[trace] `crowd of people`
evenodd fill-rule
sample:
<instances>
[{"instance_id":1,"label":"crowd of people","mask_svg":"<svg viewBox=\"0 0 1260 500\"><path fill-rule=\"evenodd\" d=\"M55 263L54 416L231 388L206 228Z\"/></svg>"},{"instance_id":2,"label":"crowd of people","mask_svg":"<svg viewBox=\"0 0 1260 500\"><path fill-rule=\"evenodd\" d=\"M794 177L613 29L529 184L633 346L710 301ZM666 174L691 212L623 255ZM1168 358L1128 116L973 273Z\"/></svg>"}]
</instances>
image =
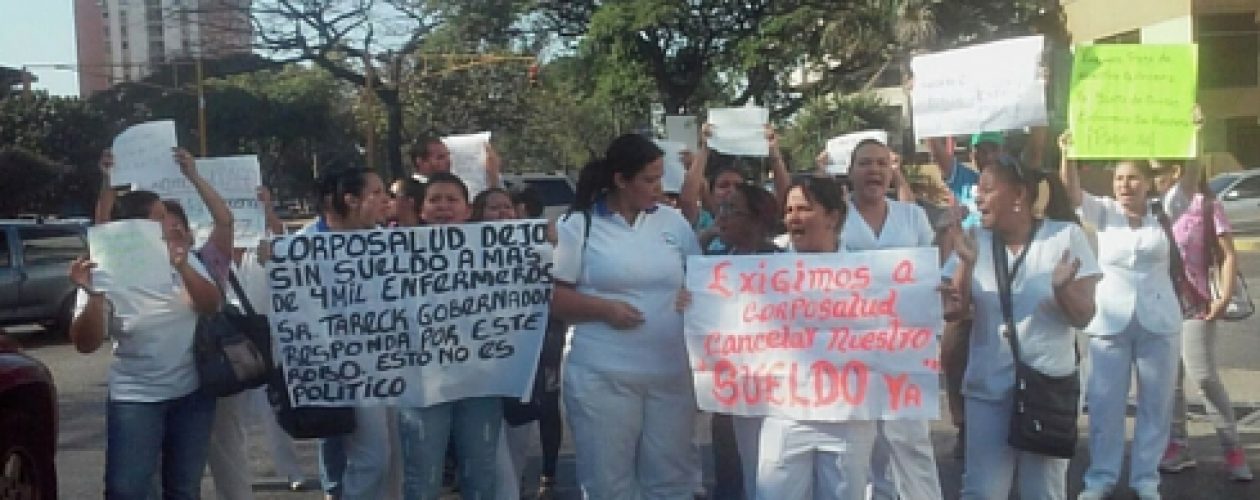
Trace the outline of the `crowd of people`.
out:
<instances>
[{"instance_id":1,"label":"crowd of people","mask_svg":"<svg viewBox=\"0 0 1260 500\"><path fill-rule=\"evenodd\" d=\"M1124 456L1126 400L1132 375L1137 377L1137 412L1128 479L1140 499L1159 499L1160 475L1194 467L1187 440L1181 379L1187 374L1213 408L1230 478L1251 480L1228 399L1215 367L1215 324L1226 308L1236 264L1229 224L1193 160L1178 166L1140 158L1114 162L1113 199L1082 191L1075 165L1065 159L1057 175L1038 168L1040 147L1008 152L1003 133L976 134L969 143L970 165L958 160L952 139L931 139L926 146L941 175L939 182L909 182L889 145L865 139L853 151L846 179L821 172L793 179L767 127L774 187L768 190L708 149L703 132L679 193L663 193L664 153L650 138L624 134L582 169L569 213L553 221L553 298L532 405L480 396L424 407L356 406L354 432L319 440L319 485L330 500L434 499L453 483L464 498L487 500L520 498L525 455L536 441L544 453L539 499L553 496L564 421L571 434L580 489L588 499L780 499L944 498L927 420L831 422L718 414L711 416L714 484L705 492L695 438L698 411L682 324L692 301L683 285L688 255L836 254L911 247L936 247L943 270L941 358L950 418L959 431L955 455L963 459L963 499L1005 499L1015 490L1024 499L1067 499L1067 459L1016 447L1009 436L1013 412L1022 412L1016 381L1024 367L1047 376L1075 378L1080 360L1076 331L1086 332L1091 370L1080 381L1088 411L1089 467L1080 499L1106 498L1117 491ZM105 497L111 499L197 499L207 463L222 500L253 498L243 426L249 415L260 415L277 471L299 489L305 481L290 440L272 419L262 389L218 399L199 391L191 344L198 316L221 309L223 301L267 304L266 247L244 248L233 241L233 214L182 149L172 153L213 217L213 229L199 247L181 207L145 190L115 196L108 177L113 161L107 151L97 220L146 219L160 223L170 256L171 285L157 290L116 286L86 258L73 262L69 277L80 289L70 335L78 351L92 353L108 340L115 345L108 386ZM450 169L450 154L439 139L425 139L411 153L416 176L386 183L378 173L357 167L322 174L318 184L319 217L303 233L360 231L541 217L538 195L500 188L500 158L487 146L487 190L474 195ZM1212 295L1207 268L1220 264L1220 294ZM1182 276L1198 291L1195 301L1175 286ZM227 284L232 274L243 282L246 297L238 297ZM283 235L284 225L269 211L268 231ZM258 198L271 209L265 187ZM1070 133L1058 145L1070 149Z\"/></svg>"}]
</instances>

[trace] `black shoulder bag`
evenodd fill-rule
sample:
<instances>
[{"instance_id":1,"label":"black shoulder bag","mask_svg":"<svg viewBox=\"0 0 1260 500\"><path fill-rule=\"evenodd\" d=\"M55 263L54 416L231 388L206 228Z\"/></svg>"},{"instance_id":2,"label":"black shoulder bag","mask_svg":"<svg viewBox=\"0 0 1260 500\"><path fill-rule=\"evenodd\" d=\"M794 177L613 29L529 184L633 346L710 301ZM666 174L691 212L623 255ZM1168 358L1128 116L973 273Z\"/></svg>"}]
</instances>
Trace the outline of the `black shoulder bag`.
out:
<instances>
[{"instance_id":1,"label":"black shoulder bag","mask_svg":"<svg viewBox=\"0 0 1260 500\"><path fill-rule=\"evenodd\" d=\"M247 332L264 354L267 364L267 371L259 385L265 382L268 399L279 426L294 439L306 439L330 437L351 433L355 428L356 422L353 407L294 407L290 400L282 363L273 357L269 322L267 316L257 313L234 274L229 274L230 283L245 313L242 317L247 319L251 327Z\"/></svg>"},{"instance_id":2,"label":"black shoulder bag","mask_svg":"<svg viewBox=\"0 0 1260 500\"><path fill-rule=\"evenodd\" d=\"M267 330L259 332L260 316L243 314L227 302L224 290L216 283L220 290L223 301L220 311L198 317L194 340L194 355L201 388L212 395L220 397L230 396L265 383L270 365L255 339L267 336ZM261 316L261 326L266 327L266 318ZM229 269L229 279L234 279Z\"/></svg>"},{"instance_id":3,"label":"black shoulder bag","mask_svg":"<svg viewBox=\"0 0 1260 500\"><path fill-rule=\"evenodd\" d=\"M1080 387L1078 371L1065 376L1048 376L1023 362L1013 313L1011 284L1032 245L1041 223L1039 218L1034 224L1027 241L1011 269L1007 265L1007 249L997 232L993 233L993 260L1003 319L1001 330L1010 343L1015 367L1014 405L1009 426L1008 445L1020 450L1060 458L1074 457L1078 436L1077 427Z\"/></svg>"}]
</instances>

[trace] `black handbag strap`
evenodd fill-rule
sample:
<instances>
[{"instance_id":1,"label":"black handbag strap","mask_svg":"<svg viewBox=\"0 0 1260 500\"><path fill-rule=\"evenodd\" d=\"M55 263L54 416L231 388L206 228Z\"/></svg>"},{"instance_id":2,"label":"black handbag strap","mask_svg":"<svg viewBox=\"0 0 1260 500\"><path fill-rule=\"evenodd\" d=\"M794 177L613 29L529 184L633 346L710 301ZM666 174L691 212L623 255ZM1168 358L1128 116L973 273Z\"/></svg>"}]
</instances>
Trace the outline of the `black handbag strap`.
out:
<instances>
[{"instance_id":1,"label":"black handbag strap","mask_svg":"<svg viewBox=\"0 0 1260 500\"><path fill-rule=\"evenodd\" d=\"M1000 304L1007 337L1012 347L1012 353L1017 364L1022 363L1019 342L1013 315L1011 284L1023 263L1041 225L1042 219L1035 219L1032 227L1029 233L1028 240L1022 248L1012 267L1008 269L1007 249L999 233L995 231L991 233L992 237L992 248L995 277L998 287Z\"/></svg>"},{"instance_id":2,"label":"black handbag strap","mask_svg":"<svg viewBox=\"0 0 1260 500\"><path fill-rule=\"evenodd\" d=\"M259 315L253 307L242 287L235 273L229 267L228 274L229 281L234 293L237 295L239 302L246 314L253 316Z\"/></svg>"},{"instance_id":3,"label":"black handbag strap","mask_svg":"<svg viewBox=\"0 0 1260 500\"><path fill-rule=\"evenodd\" d=\"M1183 310L1187 309L1187 304L1194 305L1194 298L1203 299L1186 277L1184 263L1172 229L1171 221L1161 201L1157 199L1151 201L1149 209L1156 217L1168 242L1170 250L1170 267L1169 272L1174 291ZM1192 293L1195 297L1185 297L1182 293Z\"/></svg>"}]
</instances>

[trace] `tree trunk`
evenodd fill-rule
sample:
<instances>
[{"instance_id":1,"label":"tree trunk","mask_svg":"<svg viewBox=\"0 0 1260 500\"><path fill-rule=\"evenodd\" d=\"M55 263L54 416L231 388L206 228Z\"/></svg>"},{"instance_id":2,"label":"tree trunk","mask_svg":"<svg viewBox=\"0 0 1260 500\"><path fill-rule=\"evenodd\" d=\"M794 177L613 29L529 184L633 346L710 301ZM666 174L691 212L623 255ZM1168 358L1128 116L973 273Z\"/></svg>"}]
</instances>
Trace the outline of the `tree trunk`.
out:
<instances>
[{"instance_id":1,"label":"tree trunk","mask_svg":"<svg viewBox=\"0 0 1260 500\"><path fill-rule=\"evenodd\" d=\"M397 90L391 89L377 89L377 93L380 100L387 112L386 153L388 176L390 180L402 178L410 175L409 169L403 163L403 134L404 110Z\"/></svg>"}]
</instances>

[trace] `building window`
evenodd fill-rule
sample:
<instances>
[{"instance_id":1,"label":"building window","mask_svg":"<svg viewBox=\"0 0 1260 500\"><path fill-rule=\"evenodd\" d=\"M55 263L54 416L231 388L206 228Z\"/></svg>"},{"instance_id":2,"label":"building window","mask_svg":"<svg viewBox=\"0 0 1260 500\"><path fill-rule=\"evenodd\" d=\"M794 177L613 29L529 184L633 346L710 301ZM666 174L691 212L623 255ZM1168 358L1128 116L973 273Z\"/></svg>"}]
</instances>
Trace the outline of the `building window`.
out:
<instances>
[{"instance_id":1,"label":"building window","mask_svg":"<svg viewBox=\"0 0 1260 500\"><path fill-rule=\"evenodd\" d=\"M1257 86L1260 82L1260 28L1257 24L1255 12L1230 14L1199 15L1196 20L1197 39L1199 48L1199 84L1201 88L1213 89Z\"/></svg>"},{"instance_id":2,"label":"building window","mask_svg":"<svg viewBox=\"0 0 1260 500\"><path fill-rule=\"evenodd\" d=\"M1101 38L1096 40L1095 43L1100 44L1136 44L1141 43L1139 30L1136 29L1127 31L1110 36Z\"/></svg>"}]
</instances>

